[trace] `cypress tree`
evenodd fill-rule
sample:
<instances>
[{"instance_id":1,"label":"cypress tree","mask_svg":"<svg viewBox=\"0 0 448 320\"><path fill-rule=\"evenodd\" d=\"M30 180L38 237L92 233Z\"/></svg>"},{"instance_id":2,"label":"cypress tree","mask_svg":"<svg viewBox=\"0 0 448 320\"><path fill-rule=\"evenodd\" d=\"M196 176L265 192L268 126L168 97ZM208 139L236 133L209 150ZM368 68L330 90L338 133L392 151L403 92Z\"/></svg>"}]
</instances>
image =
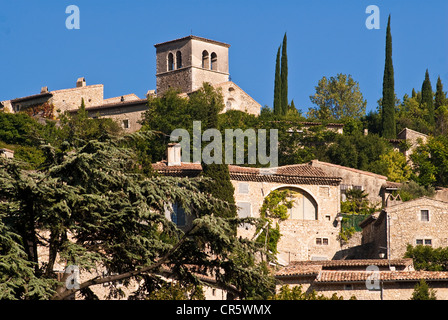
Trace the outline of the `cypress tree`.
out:
<instances>
[{"instance_id":1,"label":"cypress tree","mask_svg":"<svg viewBox=\"0 0 448 320\"><path fill-rule=\"evenodd\" d=\"M443 85L439 75L436 86L436 91L434 105L434 109L437 110L438 110L438 108L446 104L446 95L444 91L443 90Z\"/></svg>"},{"instance_id":2,"label":"cypress tree","mask_svg":"<svg viewBox=\"0 0 448 320\"><path fill-rule=\"evenodd\" d=\"M396 138L395 108L394 76L394 73L392 59L392 40L390 24L390 15L389 15L386 34L386 49L385 64L383 80L382 114L382 136L389 139L393 139Z\"/></svg>"},{"instance_id":3,"label":"cypress tree","mask_svg":"<svg viewBox=\"0 0 448 320\"><path fill-rule=\"evenodd\" d=\"M281 100L282 114L286 114L288 109L288 69L287 48L287 37L286 32L283 39L282 49L281 62Z\"/></svg>"},{"instance_id":4,"label":"cypress tree","mask_svg":"<svg viewBox=\"0 0 448 320\"><path fill-rule=\"evenodd\" d=\"M274 114L281 114L282 112L281 97L282 91L281 72L280 65L280 60L281 46L279 46L276 59L275 75L274 94Z\"/></svg>"},{"instance_id":5,"label":"cypress tree","mask_svg":"<svg viewBox=\"0 0 448 320\"><path fill-rule=\"evenodd\" d=\"M433 98L433 93L428 70L426 70L425 75L425 80L423 81L421 93L422 93L422 97L421 104L422 108L426 108L428 112L427 121L429 125L433 127L435 123L435 116Z\"/></svg>"}]
</instances>

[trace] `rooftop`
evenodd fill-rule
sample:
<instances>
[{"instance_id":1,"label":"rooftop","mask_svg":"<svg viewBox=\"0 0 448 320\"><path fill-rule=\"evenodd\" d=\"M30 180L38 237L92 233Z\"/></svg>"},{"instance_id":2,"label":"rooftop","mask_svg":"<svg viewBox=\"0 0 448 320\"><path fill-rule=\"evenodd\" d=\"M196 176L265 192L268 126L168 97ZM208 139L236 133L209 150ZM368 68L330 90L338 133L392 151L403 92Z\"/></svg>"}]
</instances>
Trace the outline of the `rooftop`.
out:
<instances>
[{"instance_id":1,"label":"rooftop","mask_svg":"<svg viewBox=\"0 0 448 320\"><path fill-rule=\"evenodd\" d=\"M245 167L233 165L229 165L230 178L233 180L242 181L269 182L275 182L293 184L310 184L339 185L342 178L329 175L319 168L313 167L308 164L298 164L272 168L259 168ZM165 175L184 177L189 176L197 176L202 172L202 167L200 163L187 163L183 162L180 166L168 166L167 161L166 160L153 164L153 168L157 171Z\"/></svg>"},{"instance_id":2,"label":"rooftop","mask_svg":"<svg viewBox=\"0 0 448 320\"><path fill-rule=\"evenodd\" d=\"M168 41L160 43L154 45L156 48L160 46L176 42L180 41L189 40L197 40L214 44L223 46L229 48L230 46L230 44L209 39L191 35L188 36L184 37Z\"/></svg>"}]
</instances>

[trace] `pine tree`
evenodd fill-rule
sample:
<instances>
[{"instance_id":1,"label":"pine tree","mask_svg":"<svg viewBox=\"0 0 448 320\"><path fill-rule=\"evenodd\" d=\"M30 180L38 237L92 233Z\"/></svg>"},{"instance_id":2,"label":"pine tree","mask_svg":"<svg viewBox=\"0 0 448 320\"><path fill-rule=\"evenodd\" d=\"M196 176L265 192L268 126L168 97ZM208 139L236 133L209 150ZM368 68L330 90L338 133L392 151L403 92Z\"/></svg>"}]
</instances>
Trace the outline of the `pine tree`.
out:
<instances>
[{"instance_id":1,"label":"pine tree","mask_svg":"<svg viewBox=\"0 0 448 320\"><path fill-rule=\"evenodd\" d=\"M282 94L281 69L280 57L281 51L281 45L278 49L276 60L275 74L274 93L274 114L278 115L282 113L282 107L281 92Z\"/></svg>"},{"instance_id":2,"label":"pine tree","mask_svg":"<svg viewBox=\"0 0 448 320\"><path fill-rule=\"evenodd\" d=\"M286 32L283 39L282 49L281 62L281 103L282 113L284 116L287 112L289 99L288 101L288 68L287 47L287 37Z\"/></svg>"},{"instance_id":3,"label":"pine tree","mask_svg":"<svg viewBox=\"0 0 448 320\"><path fill-rule=\"evenodd\" d=\"M447 101L446 100L446 95L444 91L443 90L443 85L439 76L437 81L436 88L436 92L435 96L434 107L435 111L437 111L439 107L446 105Z\"/></svg>"},{"instance_id":4,"label":"pine tree","mask_svg":"<svg viewBox=\"0 0 448 320\"><path fill-rule=\"evenodd\" d=\"M422 108L426 109L427 111L427 119L426 119L428 123L431 127L434 127L435 121L434 103L433 100L433 93L428 70L426 70L425 75L425 80L423 81L421 93L422 93L422 97L421 104Z\"/></svg>"},{"instance_id":5,"label":"pine tree","mask_svg":"<svg viewBox=\"0 0 448 320\"><path fill-rule=\"evenodd\" d=\"M414 291L410 300L437 300L436 295L436 291L428 286L428 285L424 279L421 279L419 283L415 285L414 290Z\"/></svg>"},{"instance_id":6,"label":"pine tree","mask_svg":"<svg viewBox=\"0 0 448 320\"><path fill-rule=\"evenodd\" d=\"M389 139L393 139L396 138L395 105L394 77L394 72L392 58L392 40L390 22L390 15L389 15L386 34L386 52L384 73L383 82L382 112L382 136Z\"/></svg>"}]
</instances>

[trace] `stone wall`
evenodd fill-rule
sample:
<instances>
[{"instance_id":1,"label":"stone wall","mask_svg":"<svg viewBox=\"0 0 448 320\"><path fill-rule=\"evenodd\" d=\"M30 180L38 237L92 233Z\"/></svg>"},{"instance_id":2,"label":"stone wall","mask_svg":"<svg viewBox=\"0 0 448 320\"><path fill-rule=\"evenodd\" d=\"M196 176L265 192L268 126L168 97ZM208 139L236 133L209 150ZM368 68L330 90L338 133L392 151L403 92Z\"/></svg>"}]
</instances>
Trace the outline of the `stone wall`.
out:
<instances>
[{"instance_id":1,"label":"stone wall","mask_svg":"<svg viewBox=\"0 0 448 320\"><path fill-rule=\"evenodd\" d=\"M93 85L81 87L60 90L52 91L53 96L49 101L54 104L56 111L60 111L61 113L72 110L76 110L80 107L82 99L84 99L85 106L88 107L101 105L103 103L104 93L104 86L101 84L97 85Z\"/></svg>"},{"instance_id":2,"label":"stone wall","mask_svg":"<svg viewBox=\"0 0 448 320\"><path fill-rule=\"evenodd\" d=\"M231 181L235 189L235 200L237 204L242 203L250 203L250 216L259 218L259 213L265 197L272 191L281 188L289 188L298 189L307 193L317 202L317 220L301 220L289 219L279 223L282 236L278 244L279 258L286 262L293 260L331 259L340 248L340 244L338 240L338 236L340 229L340 224L336 224L336 216L340 210L340 193L339 186L307 185L287 185L279 183ZM255 232L254 228L247 229L243 227L238 229L238 234L242 236L252 238ZM328 239L328 243L317 243L316 238ZM240 184L248 184L248 189L247 193L241 193L247 189Z\"/></svg>"},{"instance_id":3,"label":"stone wall","mask_svg":"<svg viewBox=\"0 0 448 320\"><path fill-rule=\"evenodd\" d=\"M381 190L382 186L386 183L387 177L369 172L333 164L320 161L316 160L311 161L311 165L320 168L330 175L337 176L342 178L341 186L362 186L363 189L368 195L367 199L373 204L381 206L382 200Z\"/></svg>"}]
</instances>

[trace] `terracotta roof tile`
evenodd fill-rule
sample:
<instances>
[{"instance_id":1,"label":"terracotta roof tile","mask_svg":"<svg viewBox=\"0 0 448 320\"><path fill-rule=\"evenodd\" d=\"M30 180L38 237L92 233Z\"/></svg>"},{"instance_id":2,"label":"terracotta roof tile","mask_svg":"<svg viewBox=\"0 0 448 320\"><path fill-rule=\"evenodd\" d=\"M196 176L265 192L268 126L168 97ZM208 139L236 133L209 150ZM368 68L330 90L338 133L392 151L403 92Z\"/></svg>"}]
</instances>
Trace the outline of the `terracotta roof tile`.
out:
<instances>
[{"instance_id":1,"label":"terracotta roof tile","mask_svg":"<svg viewBox=\"0 0 448 320\"><path fill-rule=\"evenodd\" d=\"M229 172L232 180L243 181L277 182L281 183L300 184L312 184L335 185L339 185L342 179L340 177L336 177L326 174L322 169L310 166L309 164L299 164L297 165L292 165L275 168L254 168L229 165ZM168 166L166 160L153 164L153 169L163 174L175 176L197 176L202 170L200 163L183 163L179 166Z\"/></svg>"}]
</instances>

